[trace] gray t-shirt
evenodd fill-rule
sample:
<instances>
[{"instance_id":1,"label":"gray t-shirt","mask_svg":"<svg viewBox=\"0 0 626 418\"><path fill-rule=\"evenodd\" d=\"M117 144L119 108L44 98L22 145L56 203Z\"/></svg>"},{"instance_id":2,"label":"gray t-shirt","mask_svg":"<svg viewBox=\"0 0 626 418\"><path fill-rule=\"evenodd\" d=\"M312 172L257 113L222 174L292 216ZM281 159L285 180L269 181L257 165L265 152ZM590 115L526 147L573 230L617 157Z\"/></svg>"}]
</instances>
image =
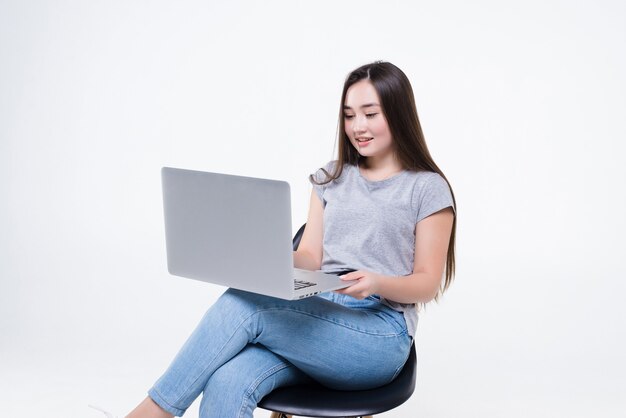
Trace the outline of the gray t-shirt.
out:
<instances>
[{"instance_id":1,"label":"gray t-shirt","mask_svg":"<svg viewBox=\"0 0 626 418\"><path fill-rule=\"evenodd\" d=\"M324 225L322 271L334 271L346 269L366 270L392 276L404 276L413 273L415 249L415 229L417 222L446 207L453 207L452 195L446 182L438 173L405 171L385 180L371 181L362 176L357 166L345 164L340 178L321 186L312 182L314 189L324 205ZM415 336L418 316L416 304L401 304L383 298L382 302L396 310L403 313L409 334ZM318 182L325 181L326 176L320 168L313 176ZM333 173L334 161L325 166L326 171Z\"/></svg>"}]
</instances>

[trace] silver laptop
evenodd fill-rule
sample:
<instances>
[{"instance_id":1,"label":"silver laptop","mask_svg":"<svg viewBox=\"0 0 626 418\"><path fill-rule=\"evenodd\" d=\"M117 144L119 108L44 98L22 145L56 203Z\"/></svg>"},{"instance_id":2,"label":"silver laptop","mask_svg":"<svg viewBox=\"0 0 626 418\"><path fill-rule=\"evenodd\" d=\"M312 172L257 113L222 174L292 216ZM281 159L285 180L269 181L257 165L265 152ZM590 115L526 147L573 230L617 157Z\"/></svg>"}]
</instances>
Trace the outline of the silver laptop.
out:
<instances>
[{"instance_id":1,"label":"silver laptop","mask_svg":"<svg viewBox=\"0 0 626 418\"><path fill-rule=\"evenodd\" d=\"M290 189L288 182L163 167L162 180L168 272L175 275L285 299L300 299L323 292L347 287L354 282L344 282L336 275L293 268Z\"/></svg>"}]
</instances>

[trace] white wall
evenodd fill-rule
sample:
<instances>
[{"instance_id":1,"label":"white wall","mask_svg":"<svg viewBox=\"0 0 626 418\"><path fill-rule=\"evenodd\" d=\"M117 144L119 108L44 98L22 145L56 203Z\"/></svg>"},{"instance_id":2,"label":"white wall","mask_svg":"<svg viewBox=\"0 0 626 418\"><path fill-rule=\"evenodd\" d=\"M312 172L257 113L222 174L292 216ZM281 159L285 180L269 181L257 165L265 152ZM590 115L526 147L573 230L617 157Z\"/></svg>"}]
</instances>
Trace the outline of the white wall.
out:
<instances>
[{"instance_id":1,"label":"white wall","mask_svg":"<svg viewBox=\"0 0 626 418\"><path fill-rule=\"evenodd\" d=\"M127 412L161 373L204 311L224 289L169 276L165 268L159 170L164 165L284 179L292 183L294 227L305 220L309 188L306 175L332 158L341 86L346 73L364 63L383 58L401 67L413 82L420 115L432 153L453 184L458 202L458 272L456 282L440 304L429 307L419 323L419 375L417 393L402 407L383 416L456 417L618 417L626 410L625 276L622 264L626 172L621 164L626 136L626 6L620 1L431 2L391 1L294 2L138 1L0 1L0 402L5 416L99 416L85 405L96 401L120 414Z\"/></svg>"}]
</instances>

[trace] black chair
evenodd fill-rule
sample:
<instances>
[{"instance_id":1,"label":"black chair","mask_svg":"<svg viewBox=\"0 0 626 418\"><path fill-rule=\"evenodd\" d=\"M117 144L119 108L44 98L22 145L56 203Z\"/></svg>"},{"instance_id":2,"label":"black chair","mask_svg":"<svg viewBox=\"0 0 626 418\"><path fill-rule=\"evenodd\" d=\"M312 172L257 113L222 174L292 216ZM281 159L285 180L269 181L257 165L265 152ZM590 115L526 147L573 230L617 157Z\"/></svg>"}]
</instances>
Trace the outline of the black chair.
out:
<instances>
[{"instance_id":1,"label":"black chair","mask_svg":"<svg viewBox=\"0 0 626 418\"><path fill-rule=\"evenodd\" d=\"M317 384L309 384L278 388L263 398L258 405L259 407L273 412L271 418L282 418L294 415L301 416L335 418L367 417L388 411L400 405L410 398L415 388L416 378L416 352L413 344L408 360L399 375L390 383L377 389L354 391L345 391L333 390ZM293 247L296 251L304 231L305 223L298 231L293 239Z\"/></svg>"}]
</instances>

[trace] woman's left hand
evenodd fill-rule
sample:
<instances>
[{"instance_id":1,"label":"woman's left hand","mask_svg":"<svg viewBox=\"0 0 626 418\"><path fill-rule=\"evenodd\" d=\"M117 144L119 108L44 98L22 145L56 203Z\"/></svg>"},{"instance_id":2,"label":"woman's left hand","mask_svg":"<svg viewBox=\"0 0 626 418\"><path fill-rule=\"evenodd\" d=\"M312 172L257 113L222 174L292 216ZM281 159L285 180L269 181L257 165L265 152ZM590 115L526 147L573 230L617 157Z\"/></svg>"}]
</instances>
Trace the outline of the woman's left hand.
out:
<instances>
[{"instance_id":1,"label":"woman's left hand","mask_svg":"<svg viewBox=\"0 0 626 418\"><path fill-rule=\"evenodd\" d=\"M337 293L351 296L357 299L363 299L378 292L378 286L381 280L382 276L373 272L363 271L359 270L340 276L343 281L357 281L347 288L336 290Z\"/></svg>"}]
</instances>

